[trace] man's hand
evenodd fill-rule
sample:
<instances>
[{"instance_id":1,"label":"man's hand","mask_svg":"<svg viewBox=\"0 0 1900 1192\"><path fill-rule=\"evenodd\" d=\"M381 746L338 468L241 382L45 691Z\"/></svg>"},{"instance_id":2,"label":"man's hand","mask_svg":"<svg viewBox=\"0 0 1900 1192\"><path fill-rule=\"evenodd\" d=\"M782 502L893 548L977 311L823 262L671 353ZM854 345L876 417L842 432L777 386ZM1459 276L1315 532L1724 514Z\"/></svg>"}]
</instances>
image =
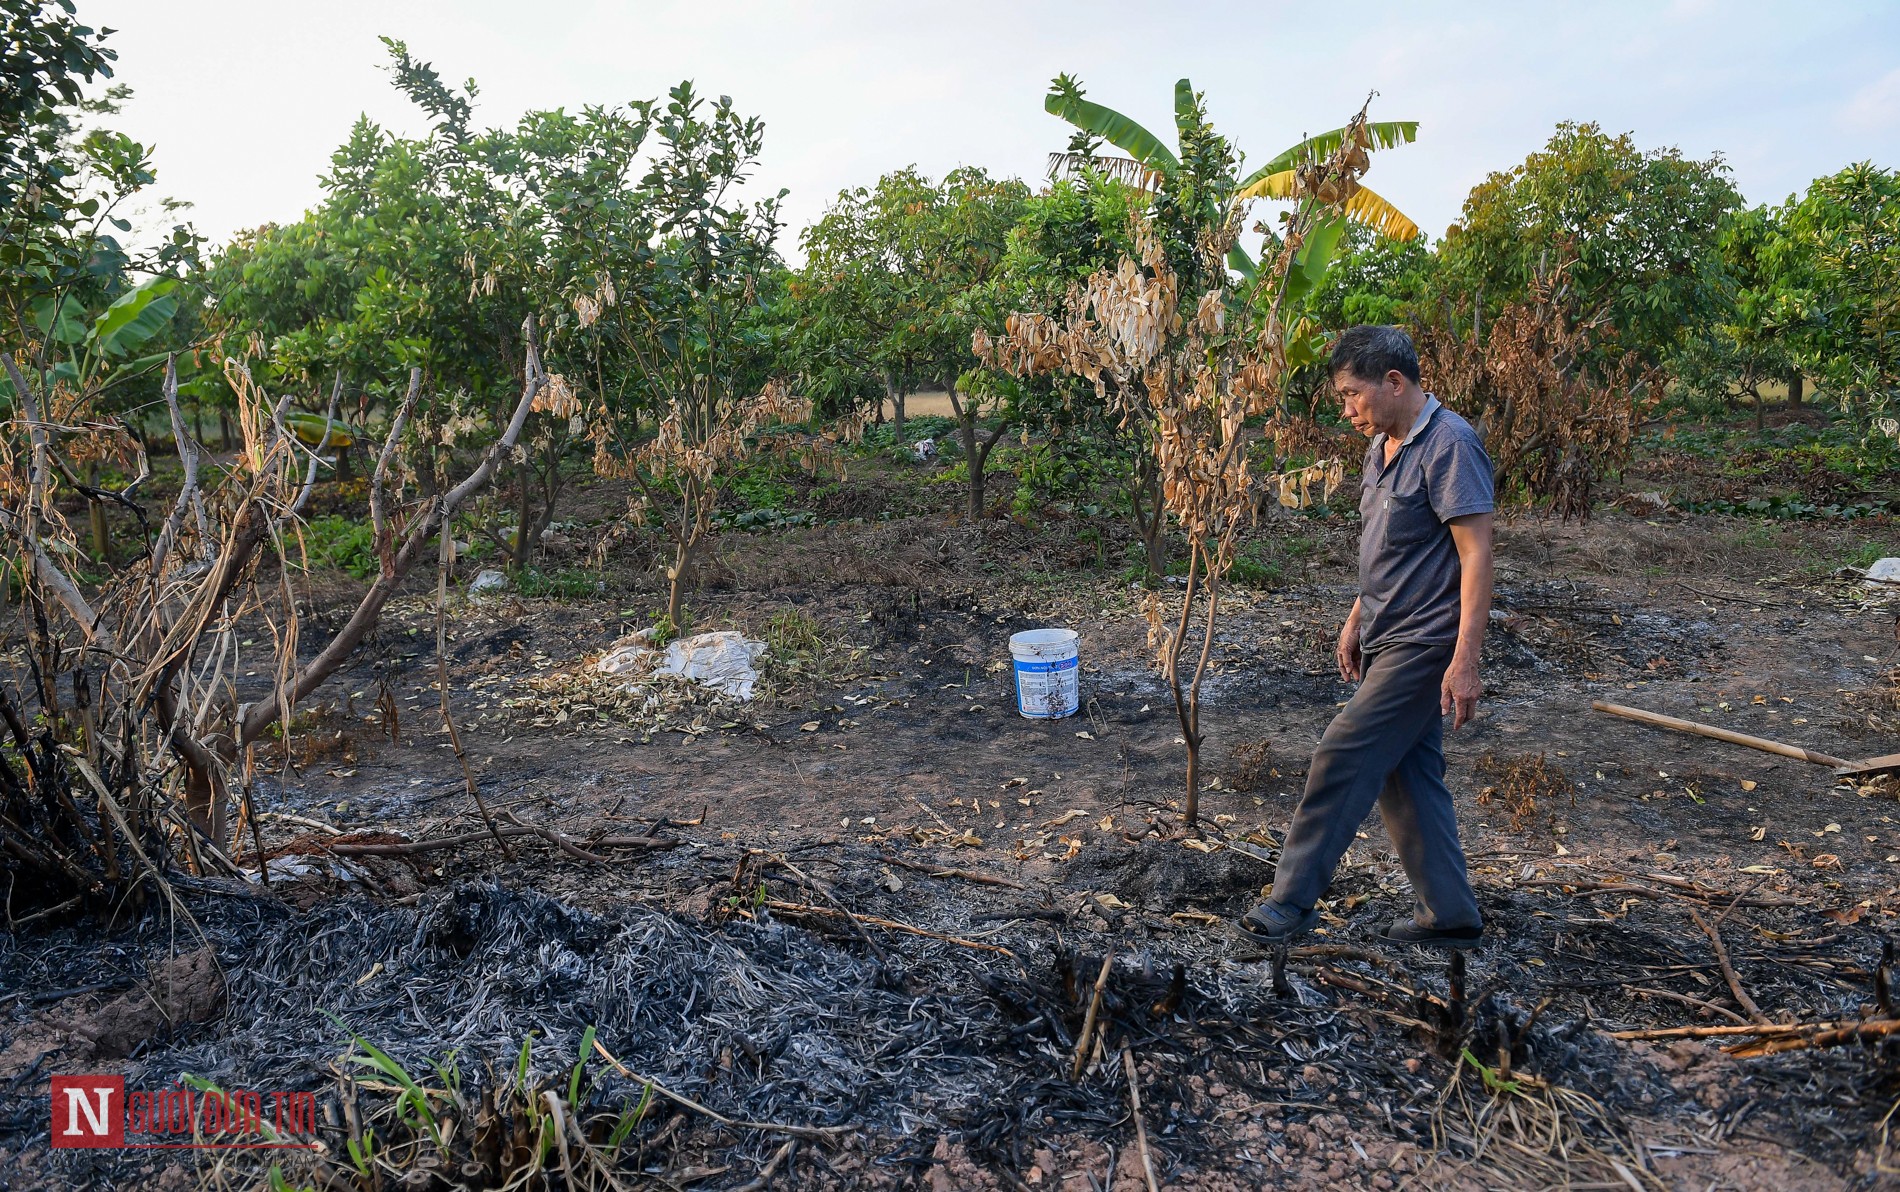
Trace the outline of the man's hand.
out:
<instances>
[{"instance_id":1,"label":"man's hand","mask_svg":"<svg viewBox=\"0 0 1900 1192\"><path fill-rule=\"evenodd\" d=\"M1360 605L1356 602L1342 629L1336 647L1336 660L1342 679L1355 682L1361 679L1363 659L1360 642Z\"/></svg>"},{"instance_id":2,"label":"man's hand","mask_svg":"<svg viewBox=\"0 0 1900 1192\"><path fill-rule=\"evenodd\" d=\"M1457 644L1441 688L1441 713L1454 715L1454 730L1472 719L1482 691L1479 669L1485 631L1488 625L1493 591L1493 514L1486 512L1455 517L1447 523L1460 560L1460 617Z\"/></svg>"},{"instance_id":3,"label":"man's hand","mask_svg":"<svg viewBox=\"0 0 1900 1192\"><path fill-rule=\"evenodd\" d=\"M1444 677L1441 688L1441 714L1453 716L1453 730L1459 728L1473 718L1482 690L1477 663L1455 656Z\"/></svg>"}]
</instances>

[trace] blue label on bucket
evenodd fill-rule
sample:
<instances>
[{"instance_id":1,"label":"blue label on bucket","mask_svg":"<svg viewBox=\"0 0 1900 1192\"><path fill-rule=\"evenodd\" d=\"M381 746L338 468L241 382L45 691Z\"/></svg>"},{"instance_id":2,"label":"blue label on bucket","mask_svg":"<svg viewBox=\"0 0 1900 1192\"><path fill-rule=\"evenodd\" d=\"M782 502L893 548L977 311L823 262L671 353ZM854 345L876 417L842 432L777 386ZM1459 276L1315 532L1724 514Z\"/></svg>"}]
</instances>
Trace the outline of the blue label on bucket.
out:
<instances>
[{"instance_id":1,"label":"blue label on bucket","mask_svg":"<svg viewBox=\"0 0 1900 1192\"><path fill-rule=\"evenodd\" d=\"M1079 656L1048 662L1034 662L1017 659L1015 663L1016 670L1021 673L1046 673L1072 669L1079 665Z\"/></svg>"}]
</instances>

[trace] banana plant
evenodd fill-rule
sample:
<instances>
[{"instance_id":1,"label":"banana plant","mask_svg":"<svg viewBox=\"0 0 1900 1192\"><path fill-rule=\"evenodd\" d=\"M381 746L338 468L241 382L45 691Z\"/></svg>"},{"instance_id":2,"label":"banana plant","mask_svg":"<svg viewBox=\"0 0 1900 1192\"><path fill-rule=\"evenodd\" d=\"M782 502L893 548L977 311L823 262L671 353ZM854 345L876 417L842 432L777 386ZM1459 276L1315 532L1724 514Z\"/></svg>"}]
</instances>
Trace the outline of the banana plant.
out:
<instances>
[{"instance_id":1,"label":"banana plant","mask_svg":"<svg viewBox=\"0 0 1900 1192\"><path fill-rule=\"evenodd\" d=\"M1075 126L1080 131L1069 152L1052 154L1049 164L1051 174L1092 169L1144 189L1156 190L1180 169L1180 159L1160 138L1124 114L1087 99L1078 80L1064 73L1055 79L1045 100L1045 110ZM1302 139L1235 184L1234 198L1292 200L1301 194L1301 168L1329 156L1338 146L1347 129L1341 128ZM1419 236L1419 227L1386 199L1360 185L1345 202L1345 216L1393 239L1408 240ZM1416 140L1417 121L1367 122L1365 150L1392 148ZM1193 128L1196 116L1195 91L1185 77L1175 84L1174 108L1178 134L1186 134ZM1100 156L1092 150L1102 140L1122 150L1128 157ZM1244 274L1252 274L1252 263L1243 252L1228 262Z\"/></svg>"},{"instance_id":2,"label":"banana plant","mask_svg":"<svg viewBox=\"0 0 1900 1192\"><path fill-rule=\"evenodd\" d=\"M165 361L165 352L139 357L134 354L167 327L177 309L177 278L159 275L127 291L102 310L88 313L67 293L43 296L32 307L33 319L53 355L60 357L47 362L45 382L61 381L82 393L102 385L106 374L116 369L152 367Z\"/></svg>"},{"instance_id":3,"label":"banana plant","mask_svg":"<svg viewBox=\"0 0 1900 1192\"><path fill-rule=\"evenodd\" d=\"M1065 74L1056 77L1045 100L1045 109L1078 128L1067 152L1050 155L1050 175L1091 170L1147 191L1159 192L1178 176L1191 151L1191 141L1204 131L1204 115L1190 79L1177 80L1173 95L1179 153L1133 119L1086 98L1079 81ZM1326 274L1343 241L1346 221L1358 222L1391 239L1410 240L1420 235L1417 224L1355 178L1338 217L1319 220L1305 238L1296 262L1286 277L1287 360L1296 367L1316 362L1323 347L1323 330L1299 312ZM1329 183L1315 177L1317 164L1336 152L1348 130L1342 127L1306 138L1278 154L1248 176L1233 181L1230 198L1292 200L1316 198L1332 205L1343 196L1324 192ZM1365 122L1356 149L1362 154L1415 141L1417 121ZM1257 277L1258 265L1238 244L1229 251L1226 265L1249 283ZM1209 223L1219 217L1220 195L1207 195ZM1098 155L1095 149L1105 140L1129 156Z\"/></svg>"}]
</instances>

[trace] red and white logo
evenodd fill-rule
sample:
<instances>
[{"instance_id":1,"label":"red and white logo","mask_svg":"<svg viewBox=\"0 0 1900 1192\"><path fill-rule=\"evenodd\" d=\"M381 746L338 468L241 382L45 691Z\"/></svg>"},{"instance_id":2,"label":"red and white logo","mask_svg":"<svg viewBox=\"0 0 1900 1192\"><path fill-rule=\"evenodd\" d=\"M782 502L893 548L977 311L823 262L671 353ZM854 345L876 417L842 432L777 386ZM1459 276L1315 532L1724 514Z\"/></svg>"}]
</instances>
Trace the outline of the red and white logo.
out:
<instances>
[{"instance_id":1,"label":"red and white logo","mask_svg":"<svg viewBox=\"0 0 1900 1192\"><path fill-rule=\"evenodd\" d=\"M261 1149L317 1149L315 1095L309 1092L175 1087L127 1092L123 1075L54 1075L51 1079L51 1144L61 1148Z\"/></svg>"},{"instance_id":2,"label":"red and white logo","mask_svg":"<svg viewBox=\"0 0 1900 1192\"><path fill-rule=\"evenodd\" d=\"M56 1075L51 1078L52 1124L51 1146L56 1147L121 1147L125 1145L125 1081L123 1076L93 1075Z\"/></svg>"}]
</instances>

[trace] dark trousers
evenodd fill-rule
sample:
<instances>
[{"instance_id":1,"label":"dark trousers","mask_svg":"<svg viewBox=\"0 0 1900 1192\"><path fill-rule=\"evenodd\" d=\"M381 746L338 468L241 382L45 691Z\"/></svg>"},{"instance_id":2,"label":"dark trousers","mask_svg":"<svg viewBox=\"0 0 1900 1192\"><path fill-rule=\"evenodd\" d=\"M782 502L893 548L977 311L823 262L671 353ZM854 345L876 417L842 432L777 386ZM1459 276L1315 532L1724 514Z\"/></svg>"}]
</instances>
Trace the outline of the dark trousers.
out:
<instances>
[{"instance_id":1,"label":"dark trousers","mask_svg":"<svg viewBox=\"0 0 1900 1192\"><path fill-rule=\"evenodd\" d=\"M1454 650L1452 645L1391 645L1365 657L1363 677L1352 699L1327 728L1312 759L1303 796L1281 850L1272 897L1281 904L1310 909L1328 887L1338 863L1376 800L1391 842L1414 889L1420 926L1442 928L1477 926L1481 921L1459 839L1452 796L1445 785L1439 687Z\"/></svg>"}]
</instances>

